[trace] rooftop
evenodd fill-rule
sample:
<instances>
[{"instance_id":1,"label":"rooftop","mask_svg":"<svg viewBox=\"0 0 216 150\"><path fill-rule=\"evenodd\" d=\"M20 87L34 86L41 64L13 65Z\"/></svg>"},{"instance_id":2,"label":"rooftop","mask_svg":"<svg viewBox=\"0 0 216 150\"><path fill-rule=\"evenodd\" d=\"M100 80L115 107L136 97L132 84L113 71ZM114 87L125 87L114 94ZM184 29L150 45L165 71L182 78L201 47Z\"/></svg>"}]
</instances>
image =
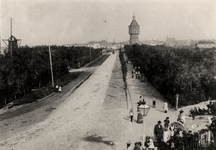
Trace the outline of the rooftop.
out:
<instances>
[{"instance_id":1,"label":"rooftop","mask_svg":"<svg viewBox=\"0 0 216 150\"><path fill-rule=\"evenodd\" d=\"M208 40L209 41L205 40L202 40L197 43L199 44L216 44L215 42Z\"/></svg>"},{"instance_id":2,"label":"rooftop","mask_svg":"<svg viewBox=\"0 0 216 150\"><path fill-rule=\"evenodd\" d=\"M136 20L135 21L135 16L134 14L133 19L130 25L128 26L139 26Z\"/></svg>"}]
</instances>

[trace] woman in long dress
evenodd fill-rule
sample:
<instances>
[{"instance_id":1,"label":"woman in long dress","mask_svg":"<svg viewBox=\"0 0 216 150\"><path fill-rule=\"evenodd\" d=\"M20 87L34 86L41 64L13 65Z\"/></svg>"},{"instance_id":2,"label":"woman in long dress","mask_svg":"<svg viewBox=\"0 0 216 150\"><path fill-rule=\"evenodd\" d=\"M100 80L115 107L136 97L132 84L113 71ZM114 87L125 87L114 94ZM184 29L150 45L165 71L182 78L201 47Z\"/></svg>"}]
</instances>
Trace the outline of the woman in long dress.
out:
<instances>
[{"instance_id":1,"label":"woman in long dress","mask_svg":"<svg viewBox=\"0 0 216 150\"><path fill-rule=\"evenodd\" d=\"M164 102L164 106L163 109L164 107L164 112L167 113L168 109L168 103L166 102Z\"/></svg>"},{"instance_id":2,"label":"woman in long dress","mask_svg":"<svg viewBox=\"0 0 216 150\"><path fill-rule=\"evenodd\" d=\"M185 115L182 113L185 111L180 110L177 121L181 122L183 125L185 122Z\"/></svg>"}]
</instances>

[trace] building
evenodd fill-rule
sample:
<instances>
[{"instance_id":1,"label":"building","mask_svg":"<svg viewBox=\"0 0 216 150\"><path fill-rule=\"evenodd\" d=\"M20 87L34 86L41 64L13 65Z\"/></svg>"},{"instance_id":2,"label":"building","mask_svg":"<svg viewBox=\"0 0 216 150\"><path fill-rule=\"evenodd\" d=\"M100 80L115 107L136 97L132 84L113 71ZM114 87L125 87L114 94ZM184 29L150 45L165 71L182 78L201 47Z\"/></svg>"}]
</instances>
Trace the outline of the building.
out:
<instances>
[{"instance_id":1,"label":"building","mask_svg":"<svg viewBox=\"0 0 216 150\"><path fill-rule=\"evenodd\" d=\"M206 48L211 48L215 47L216 49L216 43L213 41L207 40L209 41L203 40L199 41L196 45L196 47L205 49Z\"/></svg>"},{"instance_id":2,"label":"building","mask_svg":"<svg viewBox=\"0 0 216 150\"><path fill-rule=\"evenodd\" d=\"M164 45L164 42L163 41L155 40L143 40L145 41L141 41L140 44L151 45L151 46Z\"/></svg>"},{"instance_id":3,"label":"building","mask_svg":"<svg viewBox=\"0 0 216 150\"><path fill-rule=\"evenodd\" d=\"M168 38L168 36L165 42L166 47L167 46L174 47L176 43L176 42L175 38Z\"/></svg>"},{"instance_id":4,"label":"building","mask_svg":"<svg viewBox=\"0 0 216 150\"><path fill-rule=\"evenodd\" d=\"M68 46L81 47L91 47L95 49L101 48L104 49L118 49L124 47L124 44L120 42L119 43L115 42L115 40L112 42L107 42L106 40L103 40L99 41L91 41L87 43L83 43L79 44L75 43L76 44L65 44L64 46L70 47Z\"/></svg>"},{"instance_id":5,"label":"building","mask_svg":"<svg viewBox=\"0 0 216 150\"><path fill-rule=\"evenodd\" d=\"M135 15L133 15L133 19L130 25L129 24L129 29L130 41L130 45L134 44L139 43L138 34L139 36L140 31L140 27L135 19Z\"/></svg>"},{"instance_id":6,"label":"building","mask_svg":"<svg viewBox=\"0 0 216 150\"><path fill-rule=\"evenodd\" d=\"M12 34L12 18L11 21L11 36L7 39L2 39L7 46L8 48L8 52L12 58L12 54L13 50L19 49L18 48L18 41L21 41L21 39L19 39L15 38Z\"/></svg>"},{"instance_id":7,"label":"building","mask_svg":"<svg viewBox=\"0 0 216 150\"><path fill-rule=\"evenodd\" d=\"M101 40L103 41L91 41L88 43L88 47L99 48L106 48L107 44L106 40Z\"/></svg>"}]
</instances>

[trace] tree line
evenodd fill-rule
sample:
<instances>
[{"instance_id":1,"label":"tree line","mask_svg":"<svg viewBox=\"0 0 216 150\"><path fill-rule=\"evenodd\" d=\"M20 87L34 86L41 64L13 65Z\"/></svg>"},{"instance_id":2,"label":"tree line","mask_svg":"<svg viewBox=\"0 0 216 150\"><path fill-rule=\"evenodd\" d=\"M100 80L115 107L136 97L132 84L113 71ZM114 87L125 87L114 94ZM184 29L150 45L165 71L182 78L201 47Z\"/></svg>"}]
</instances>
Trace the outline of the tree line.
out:
<instances>
[{"instance_id":1,"label":"tree line","mask_svg":"<svg viewBox=\"0 0 216 150\"><path fill-rule=\"evenodd\" d=\"M216 99L216 93L215 89L216 85L216 73L215 69L216 59L216 53L215 48L209 49L201 49L197 48L195 49L191 49L181 48L177 49L164 46L133 45L126 45L125 48L125 52L128 58L134 66L140 67L140 72L144 74L147 79L159 92L163 94L166 99L174 106L175 104L175 96L178 92L179 96L179 105L182 106L198 103L210 99Z\"/></svg>"},{"instance_id":2,"label":"tree line","mask_svg":"<svg viewBox=\"0 0 216 150\"><path fill-rule=\"evenodd\" d=\"M4 105L18 98L23 96L28 93L34 88L39 88L51 82L51 76L49 54L49 50L48 46L43 45L41 46L36 46L32 47L24 46L13 50L13 56L10 58L10 54L5 51L5 55L0 55L0 106ZM91 61L99 57L102 53L102 49L97 49L86 47L71 47L51 45L50 47L51 51L53 72L54 80L68 73L70 68L76 68L81 67L85 65Z\"/></svg>"}]
</instances>

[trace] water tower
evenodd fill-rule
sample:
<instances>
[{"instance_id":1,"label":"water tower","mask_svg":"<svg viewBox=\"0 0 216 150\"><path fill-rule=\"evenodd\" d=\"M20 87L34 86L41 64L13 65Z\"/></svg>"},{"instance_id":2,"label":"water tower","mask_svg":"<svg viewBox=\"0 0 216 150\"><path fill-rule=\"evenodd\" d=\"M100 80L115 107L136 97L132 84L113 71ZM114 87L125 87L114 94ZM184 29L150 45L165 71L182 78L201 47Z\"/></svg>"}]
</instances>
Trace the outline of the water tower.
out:
<instances>
[{"instance_id":1,"label":"water tower","mask_svg":"<svg viewBox=\"0 0 216 150\"><path fill-rule=\"evenodd\" d=\"M130 25L129 24L129 29L130 41L130 45L135 44L139 42L138 36L140 32L140 27L136 21L135 19L135 15L133 15L133 19Z\"/></svg>"},{"instance_id":2,"label":"water tower","mask_svg":"<svg viewBox=\"0 0 216 150\"><path fill-rule=\"evenodd\" d=\"M17 49L18 47L18 42L19 40L21 44L21 39L19 39L15 38L12 34L12 18L11 20L11 33L9 38L7 39L2 39L4 42L8 47L8 51L11 57L12 57L12 54L13 50Z\"/></svg>"}]
</instances>

